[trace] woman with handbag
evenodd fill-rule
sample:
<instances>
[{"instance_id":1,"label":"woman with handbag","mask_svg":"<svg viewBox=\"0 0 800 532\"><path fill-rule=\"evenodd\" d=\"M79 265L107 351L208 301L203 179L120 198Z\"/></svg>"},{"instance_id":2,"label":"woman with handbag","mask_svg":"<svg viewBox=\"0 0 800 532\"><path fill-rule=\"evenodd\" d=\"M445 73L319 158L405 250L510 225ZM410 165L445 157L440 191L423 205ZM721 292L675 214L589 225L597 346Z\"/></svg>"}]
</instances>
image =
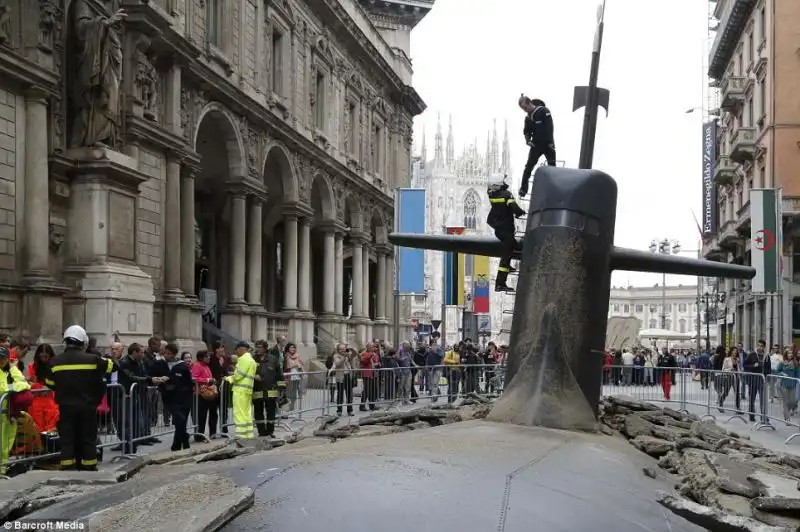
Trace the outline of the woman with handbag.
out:
<instances>
[{"instance_id":1,"label":"woman with handbag","mask_svg":"<svg viewBox=\"0 0 800 532\"><path fill-rule=\"evenodd\" d=\"M0 348L0 474L5 474L8 467L9 455L15 441L17 430L17 417L29 408L33 398L30 389L30 385L16 365L9 364L10 352L5 348Z\"/></svg>"},{"instance_id":2,"label":"woman with handbag","mask_svg":"<svg viewBox=\"0 0 800 532\"><path fill-rule=\"evenodd\" d=\"M209 356L207 350L199 350L196 355L196 361L191 368L192 377L195 383L198 396L197 401L197 412L195 432L199 434L204 434L205 430L206 420L208 420L209 432L209 437L213 438L216 434L218 418L218 389L209 364ZM195 441L198 442L204 441L202 437L195 435Z\"/></svg>"}]
</instances>

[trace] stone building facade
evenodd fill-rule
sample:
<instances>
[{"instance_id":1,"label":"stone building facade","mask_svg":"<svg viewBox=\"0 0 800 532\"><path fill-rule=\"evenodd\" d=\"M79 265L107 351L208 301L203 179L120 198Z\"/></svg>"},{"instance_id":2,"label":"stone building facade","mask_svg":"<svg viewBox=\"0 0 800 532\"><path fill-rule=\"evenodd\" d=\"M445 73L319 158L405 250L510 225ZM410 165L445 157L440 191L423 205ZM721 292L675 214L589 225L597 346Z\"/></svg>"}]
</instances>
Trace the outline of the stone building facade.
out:
<instances>
[{"instance_id":1,"label":"stone building facade","mask_svg":"<svg viewBox=\"0 0 800 532\"><path fill-rule=\"evenodd\" d=\"M369 336L389 337L394 267L387 236L393 215L393 189L409 183L412 119L425 108L412 86L407 37L434 1L395 2L383 7L351 0L0 0L0 330L58 344L64 325L79 323L104 346L116 335L126 344L159 333L189 347L219 335L229 340L271 338L282 332L309 354L319 339L346 338L362 344Z\"/></svg>"}]
</instances>

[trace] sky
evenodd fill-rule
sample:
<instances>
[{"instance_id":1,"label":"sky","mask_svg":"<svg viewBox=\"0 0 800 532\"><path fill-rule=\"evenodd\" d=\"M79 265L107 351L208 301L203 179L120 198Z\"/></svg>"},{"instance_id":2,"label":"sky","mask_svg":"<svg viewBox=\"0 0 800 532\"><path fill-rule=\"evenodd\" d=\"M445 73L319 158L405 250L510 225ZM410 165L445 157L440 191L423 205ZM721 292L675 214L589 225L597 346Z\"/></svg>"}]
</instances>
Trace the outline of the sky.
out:
<instances>
[{"instance_id":1,"label":"sky","mask_svg":"<svg viewBox=\"0 0 800 532\"><path fill-rule=\"evenodd\" d=\"M609 116L600 114L593 165L616 179L619 190L615 245L646 250L653 239L678 240L688 256L696 255L700 237L692 212L701 216L701 134L706 78L704 71L708 19L707 2L695 0L608 0L598 86L611 90ZM587 84L597 12L598 0L436 0L434 8L411 33L411 50L415 88L427 105L427 111L415 119L415 152L419 154L423 128L427 131L428 153L432 154L437 114L441 113L445 136L449 114L453 116L456 153L478 136L478 148L483 151L487 132L496 118L501 138L504 120L508 119L514 181L518 183L528 152L521 133L525 114L516 106L520 92L544 100L553 113L558 159L577 167L584 110L572 112L573 86ZM650 286L661 283L661 274L615 272L612 283L616 286ZM667 285L695 285L695 277L667 276Z\"/></svg>"}]
</instances>

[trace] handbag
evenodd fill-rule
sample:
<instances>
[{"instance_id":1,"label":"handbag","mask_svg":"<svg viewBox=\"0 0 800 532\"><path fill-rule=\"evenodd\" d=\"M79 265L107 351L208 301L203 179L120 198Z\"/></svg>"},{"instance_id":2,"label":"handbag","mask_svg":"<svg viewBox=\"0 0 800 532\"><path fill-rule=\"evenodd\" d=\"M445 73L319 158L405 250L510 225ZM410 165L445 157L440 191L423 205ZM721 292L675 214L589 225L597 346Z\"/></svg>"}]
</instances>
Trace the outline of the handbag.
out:
<instances>
[{"instance_id":1,"label":"handbag","mask_svg":"<svg viewBox=\"0 0 800 532\"><path fill-rule=\"evenodd\" d=\"M23 390L25 391L11 392L9 396L9 416L13 419L20 417L23 412L27 412L35 398L30 390ZM9 371L7 379L9 386L13 385L14 380Z\"/></svg>"},{"instance_id":2,"label":"handbag","mask_svg":"<svg viewBox=\"0 0 800 532\"><path fill-rule=\"evenodd\" d=\"M201 384L199 387L199 395L205 400L213 400L217 398L218 394L218 390L216 384Z\"/></svg>"}]
</instances>

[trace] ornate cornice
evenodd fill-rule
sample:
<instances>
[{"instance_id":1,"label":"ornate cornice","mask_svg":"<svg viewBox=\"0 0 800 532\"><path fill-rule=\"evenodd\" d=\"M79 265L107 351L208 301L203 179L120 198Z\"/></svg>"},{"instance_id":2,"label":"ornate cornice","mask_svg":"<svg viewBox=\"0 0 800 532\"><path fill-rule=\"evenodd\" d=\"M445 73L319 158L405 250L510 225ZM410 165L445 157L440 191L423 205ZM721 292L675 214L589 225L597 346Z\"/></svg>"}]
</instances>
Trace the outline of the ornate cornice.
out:
<instances>
[{"instance_id":1,"label":"ornate cornice","mask_svg":"<svg viewBox=\"0 0 800 532\"><path fill-rule=\"evenodd\" d=\"M58 94L59 79L58 74L33 63L18 54L12 49L0 44L0 78L5 82L12 83L16 82L18 87L25 88L37 88L54 95Z\"/></svg>"}]
</instances>

